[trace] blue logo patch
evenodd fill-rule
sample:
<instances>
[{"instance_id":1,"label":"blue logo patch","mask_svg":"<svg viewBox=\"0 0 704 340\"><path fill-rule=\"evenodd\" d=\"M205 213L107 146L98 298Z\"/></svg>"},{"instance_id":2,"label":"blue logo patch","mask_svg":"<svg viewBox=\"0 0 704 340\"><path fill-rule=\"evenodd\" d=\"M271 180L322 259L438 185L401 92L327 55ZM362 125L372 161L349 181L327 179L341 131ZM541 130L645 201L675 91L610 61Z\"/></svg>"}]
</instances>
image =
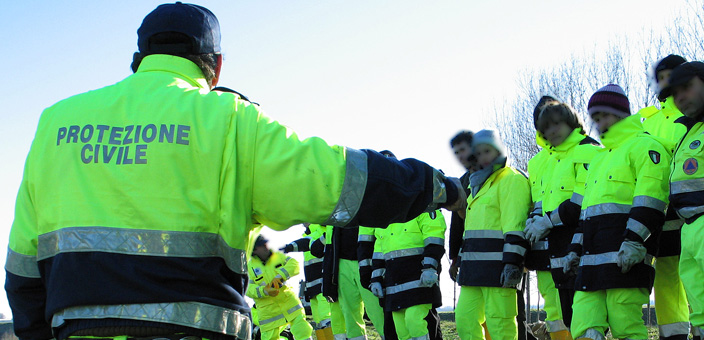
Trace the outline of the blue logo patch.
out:
<instances>
[{"instance_id":1,"label":"blue logo patch","mask_svg":"<svg viewBox=\"0 0 704 340\"><path fill-rule=\"evenodd\" d=\"M693 150L698 148L701 144L702 143L698 140L696 140L692 142L691 143L689 146L690 149L694 149Z\"/></svg>"},{"instance_id":2,"label":"blue logo patch","mask_svg":"<svg viewBox=\"0 0 704 340\"><path fill-rule=\"evenodd\" d=\"M697 160L693 158L689 158L684 162L683 166L683 170L687 175L691 175L697 172L698 168L698 164Z\"/></svg>"}]
</instances>

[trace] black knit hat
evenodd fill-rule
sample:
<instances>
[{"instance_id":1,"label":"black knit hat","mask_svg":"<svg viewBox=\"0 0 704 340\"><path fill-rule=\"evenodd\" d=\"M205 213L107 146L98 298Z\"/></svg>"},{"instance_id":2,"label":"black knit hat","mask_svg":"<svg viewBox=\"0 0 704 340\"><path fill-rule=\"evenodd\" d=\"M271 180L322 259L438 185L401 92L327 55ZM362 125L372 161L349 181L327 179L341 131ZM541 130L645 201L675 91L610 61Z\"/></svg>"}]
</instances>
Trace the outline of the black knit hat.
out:
<instances>
[{"instance_id":1,"label":"black knit hat","mask_svg":"<svg viewBox=\"0 0 704 340\"><path fill-rule=\"evenodd\" d=\"M671 73L669 81L669 85L660 92L660 97L665 98L669 97L672 93L672 88L686 83L694 77L697 76L704 82L704 63L699 61L693 61L684 63L676 67Z\"/></svg>"},{"instance_id":2,"label":"black knit hat","mask_svg":"<svg viewBox=\"0 0 704 340\"><path fill-rule=\"evenodd\" d=\"M629 100L621 87L615 84L608 84L595 92L590 99L588 105L588 111L590 116L596 113L601 112L612 114L621 118L625 118L631 115Z\"/></svg>"},{"instance_id":3,"label":"black knit hat","mask_svg":"<svg viewBox=\"0 0 704 340\"><path fill-rule=\"evenodd\" d=\"M263 235L259 235L255 241L254 243L254 247L263 246L264 246L268 243L268 239L266 239Z\"/></svg>"},{"instance_id":4,"label":"black knit hat","mask_svg":"<svg viewBox=\"0 0 704 340\"><path fill-rule=\"evenodd\" d=\"M551 102L559 102L557 99L551 96L547 95L543 96L542 96L537 104L534 109L533 115L534 121L534 126L537 131L537 121L540 113L545 105Z\"/></svg>"},{"instance_id":5,"label":"black knit hat","mask_svg":"<svg viewBox=\"0 0 704 340\"><path fill-rule=\"evenodd\" d=\"M667 70L672 70L676 67L688 61L686 59L678 55L671 54L659 61L654 70L654 76L657 81L657 75L660 71Z\"/></svg>"}]
</instances>

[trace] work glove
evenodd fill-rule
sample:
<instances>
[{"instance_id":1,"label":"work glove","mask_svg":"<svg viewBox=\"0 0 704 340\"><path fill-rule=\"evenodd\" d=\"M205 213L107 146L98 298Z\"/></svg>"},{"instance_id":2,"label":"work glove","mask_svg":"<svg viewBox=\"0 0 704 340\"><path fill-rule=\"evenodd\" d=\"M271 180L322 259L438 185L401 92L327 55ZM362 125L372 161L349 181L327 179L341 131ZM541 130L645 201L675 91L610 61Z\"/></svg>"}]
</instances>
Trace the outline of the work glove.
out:
<instances>
[{"instance_id":1,"label":"work glove","mask_svg":"<svg viewBox=\"0 0 704 340\"><path fill-rule=\"evenodd\" d=\"M274 282L271 283L265 286L263 290L265 295L273 297L277 296L279 294L279 290L280 286L274 286Z\"/></svg>"},{"instance_id":2,"label":"work glove","mask_svg":"<svg viewBox=\"0 0 704 340\"><path fill-rule=\"evenodd\" d=\"M522 270L517 266L513 264L508 264L508 263L504 265L502 273L500 278L500 282L503 288L516 288L521 281L522 277Z\"/></svg>"},{"instance_id":3,"label":"work glove","mask_svg":"<svg viewBox=\"0 0 704 340\"><path fill-rule=\"evenodd\" d=\"M288 243L290 244L287 244L283 247L282 247L278 249L284 253L294 252L295 248L296 249L294 244L292 243Z\"/></svg>"},{"instance_id":4,"label":"work glove","mask_svg":"<svg viewBox=\"0 0 704 340\"><path fill-rule=\"evenodd\" d=\"M277 288L277 289L282 287L283 286L285 281L283 279L280 275L278 275L274 277L271 282L270 285Z\"/></svg>"},{"instance_id":5,"label":"work glove","mask_svg":"<svg viewBox=\"0 0 704 340\"><path fill-rule=\"evenodd\" d=\"M580 257L574 252L569 252L565 257L566 262L565 263L563 269L563 273L572 275L576 275L579 264Z\"/></svg>"},{"instance_id":6,"label":"work glove","mask_svg":"<svg viewBox=\"0 0 704 340\"><path fill-rule=\"evenodd\" d=\"M617 255L617 265L621 268L621 272L624 273L628 272L634 265L641 262L645 259L646 253L646 249L642 243L635 241L625 240L621 245Z\"/></svg>"},{"instance_id":7,"label":"work glove","mask_svg":"<svg viewBox=\"0 0 704 340\"><path fill-rule=\"evenodd\" d=\"M437 271L434 269L429 268L427 269L423 269L420 278L420 282L422 287L432 287L432 286L437 284L439 279L438 276Z\"/></svg>"},{"instance_id":8,"label":"work glove","mask_svg":"<svg viewBox=\"0 0 704 340\"><path fill-rule=\"evenodd\" d=\"M384 296L383 288L380 282L372 282L370 286L370 289L374 296L375 296L378 298L383 298Z\"/></svg>"},{"instance_id":9,"label":"work glove","mask_svg":"<svg viewBox=\"0 0 704 340\"><path fill-rule=\"evenodd\" d=\"M449 274L451 279L455 282L457 282L457 278L461 261L457 259L454 259L449 269Z\"/></svg>"},{"instance_id":10,"label":"work glove","mask_svg":"<svg viewBox=\"0 0 704 340\"><path fill-rule=\"evenodd\" d=\"M527 240L529 240L531 244L535 243L549 234L550 230L554 227L548 215L539 216L538 215L531 218L526 221L526 227L524 231Z\"/></svg>"}]
</instances>

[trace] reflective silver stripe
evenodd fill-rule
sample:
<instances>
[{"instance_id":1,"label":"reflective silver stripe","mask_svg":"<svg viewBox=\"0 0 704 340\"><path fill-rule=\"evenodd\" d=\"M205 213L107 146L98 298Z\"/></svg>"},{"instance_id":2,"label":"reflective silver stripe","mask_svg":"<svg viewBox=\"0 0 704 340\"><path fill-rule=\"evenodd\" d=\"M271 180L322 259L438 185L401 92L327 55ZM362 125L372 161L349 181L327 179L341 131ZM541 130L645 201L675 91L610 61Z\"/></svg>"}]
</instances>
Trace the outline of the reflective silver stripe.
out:
<instances>
[{"instance_id":1,"label":"reflective silver stripe","mask_svg":"<svg viewBox=\"0 0 704 340\"><path fill-rule=\"evenodd\" d=\"M564 267L567 262L565 257L560 257L558 258L551 258L550 260L550 264L551 268L564 268Z\"/></svg>"},{"instance_id":2,"label":"reflective silver stripe","mask_svg":"<svg viewBox=\"0 0 704 340\"><path fill-rule=\"evenodd\" d=\"M691 192L704 191L704 178L697 178L693 179L686 180L673 182L670 183L670 193L673 194L689 193Z\"/></svg>"},{"instance_id":3,"label":"reflective silver stripe","mask_svg":"<svg viewBox=\"0 0 704 340\"><path fill-rule=\"evenodd\" d=\"M16 252L8 248L6 264L5 265L5 269L12 274L24 277L31 278L41 278L40 274L36 256L24 255Z\"/></svg>"},{"instance_id":4,"label":"reflective silver stripe","mask_svg":"<svg viewBox=\"0 0 704 340\"><path fill-rule=\"evenodd\" d=\"M581 219L608 214L626 214L630 212L631 206L632 205L626 204L608 203L605 203L592 206L586 208L581 211Z\"/></svg>"},{"instance_id":5,"label":"reflective silver stripe","mask_svg":"<svg viewBox=\"0 0 704 340\"><path fill-rule=\"evenodd\" d=\"M462 261L503 261L503 252L467 252L461 254Z\"/></svg>"},{"instance_id":6,"label":"reflective silver stripe","mask_svg":"<svg viewBox=\"0 0 704 340\"><path fill-rule=\"evenodd\" d=\"M678 214L682 217L685 218L689 218L699 214L704 213L704 206L696 206L692 207L685 207L677 210Z\"/></svg>"},{"instance_id":7,"label":"reflective silver stripe","mask_svg":"<svg viewBox=\"0 0 704 340\"><path fill-rule=\"evenodd\" d=\"M373 270L372 274L371 275L372 278L381 277L383 277L385 274L385 268L380 268L382 269L377 269Z\"/></svg>"},{"instance_id":8,"label":"reflective silver stripe","mask_svg":"<svg viewBox=\"0 0 704 340\"><path fill-rule=\"evenodd\" d=\"M651 234L650 230L644 225L638 221L631 218L629 218L626 229L631 231L641 237L644 241L648 239Z\"/></svg>"},{"instance_id":9,"label":"reflective silver stripe","mask_svg":"<svg viewBox=\"0 0 704 340\"><path fill-rule=\"evenodd\" d=\"M209 331L234 336L240 339L251 339L251 323L248 316L233 310L197 302L176 302L172 303L135 304L125 305L114 305L80 306L67 308L53 314L52 327L61 327L67 320L82 319L106 319L110 318L140 320L180 325Z\"/></svg>"},{"instance_id":10,"label":"reflective silver stripe","mask_svg":"<svg viewBox=\"0 0 704 340\"><path fill-rule=\"evenodd\" d=\"M583 338L585 338L593 340L606 340L606 338L604 334L593 328L590 328L586 330L584 334L575 338L575 340Z\"/></svg>"},{"instance_id":11,"label":"reflective silver stripe","mask_svg":"<svg viewBox=\"0 0 704 340\"><path fill-rule=\"evenodd\" d=\"M645 207L652 208L659 211L664 212L667 207L667 203L663 201L653 197L642 195L634 197L633 202L633 207Z\"/></svg>"},{"instance_id":12,"label":"reflective silver stripe","mask_svg":"<svg viewBox=\"0 0 704 340\"><path fill-rule=\"evenodd\" d=\"M447 189L445 185L444 181L446 177L442 173L436 169L433 169L433 199L430 205L426 208L425 212L430 212L436 210L442 204L447 203ZM453 201L449 203L454 203Z\"/></svg>"},{"instance_id":13,"label":"reflective silver stripe","mask_svg":"<svg viewBox=\"0 0 704 340\"><path fill-rule=\"evenodd\" d=\"M304 266L307 266L322 262L323 262L323 258L313 258L309 260L304 262Z\"/></svg>"},{"instance_id":14,"label":"reflective silver stripe","mask_svg":"<svg viewBox=\"0 0 704 340\"><path fill-rule=\"evenodd\" d=\"M259 286L261 287L256 287L255 291L256 291L258 298L262 298L263 297L262 290L265 287L263 287Z\"/></svg>"},{"instance_id":15,"label":"reflective silver stripe","mask_svg":"<svg viewBox=\"0 0 704 340\"><path fill-rule=\"evenodd\" d=\"M348 338L348 340L367 340L367 339L366 335L362 335L360 336Z\"/></svg>"},{"instance_id":16,"label":"reflective silver stripe","mask_svg":"<svg viewBox=\"0 0 704 340\"><path fill-rule=\"evenodd\" d=\"M255 284L256 283L253 279L249 279L249 284L252 285L250 284Z\"/></svg>"},{"instance_id":17,"label":"reflective silver stripe","mask_svg":"<svg viewBox=\"0 0 704 340\"><path fill-rule=\"evenodd\" d=\"M503 240L504 236L503 237L503 232L500 230L466 230L464 234L464 239L479 238L486 238L499 239Z\"/></svg>"},{"instance_id":18,"label":"reflective silver stripe","mask_svg":"<svg viewBox=\"0 0 704 340\"><path fill-rule=\"evenodd\" d=\"M326 244L325 236L324 234L320 236L318 240L321 240L319 241L323 244Z\"/></svg>"},{"instance_id":19,"label":"reflective silver stripe","mask_svg":"<svg viewBox=\"0 0 704 340\"><path fill-rule=\"evenodd\" d=\"M384 254L384 259L387 260L394 259L394 258L410 256L422 255L424 251L424 248L418 247L420 248L411 248L392 251L388 252Z\"/></svg>"},{"instance_id":20,"label":"reflective silver stripe","mask_svg":"<svg viewBox=\"0 0 704 340\"><path fill-rule=\"evenodd\" d=\"M550 220L554 227L555 226L561 226L564 224L557 210L553 210L551 214L550 215Z\"/></svg>"},{"instance_id":21,"label":"reflective silver stripe","mask_svg":"<svg viewBox=\"0 0 704 340\"><path fill-rule=\"evenodd\" d=\"M659 331L660 336L665 337L669 337L679 335L689 335L689 322L677 322L669 324L662 325L658 325Z\"/></svg>"},{"instance_id":22,"label":"reflective silver stripe","mask_svg":"<svg viewBox=\"0 0 704 340\"><path fill-rule=\"evenodd\" d=\"M510 231L503 234L506 236L510 235L517 236L523 239L525 239L525 233L522 231Z\"/></svg>"},{"instance_id":23,"label":"reflective silver stripe","mask_svg":"<svg viewBox=\"0 0 704 340\"><path fill-rule=\"evenodd\" d=\"M299 304L295 306L286 311L289 315L290 314L298 310L303 308L304 307L300 304Z\"/></svg>"},{"instance_id":24,"label":"reflective silver stripe","mask_svg":"<svg viewBox=\"0 0 704 340\"><path fill-rule=\"evenodd\" d=\"M363 234L359 234L361 235L358 235L358 242L374 242L375 240L375 239L374 235Z\"/></svg>"},{"instance_id":25,"label":"reflective silver stripe","mask_svg":"<svg viewBox=\"0 0 704 340\"><path fill-rule=\"evenodd\" d=\"M544 241L538 241L532 244L531 249L532 250L538 250L536 251L543 250L548 250L548 241L542 240Z\"/></svg>"},{"instance_id":26,"label":"reflective silver stripe","mask_svg":"<svg viewBox=\"0 0 704 340\"><path fill-rule=\"evenodd\" d=\"M323 283L323 279L321 278L308 282L306 282L306 288L307 288L322 284Z\"/></svg>"},{"instance_id":27,"label":"reflective silver stripe","mask_svg":"<svg viewBox=\"0 0 704 340\"><path fill-rule=\"evenodd\" d=\"M571 243L574 244L583 244L583 233L575 233L573 236Z\"/></svg>"},{"instance_id":28,"label":"reflective silver stripe","mask_svg":"<svg viewBox=\"0 0 704 340\"><path fill-rule=\"evenodd\" d=\"M405 283L387 287L385 289L386 294L394 294L402 292L408 290L423 287L420 280L413 280L415 281L410 281Z\"/></svg>"},{"instance_id":29,"label":"reflective silver stripe","mask_svg":"<svg viewBox=\"0 0 704 340\"><path fill-rule=\"evenodd\" d=\"M347 340L347 338L345 333L341 333L339 334L334 334L334 339L337 340Z\"/></svg>"},{"instance_id":30,"label":"reflective silver stripe","mask_svg":"<svg viewBox=\"0 0 704 340\"><path fill-rule=\"evenodd\" d=\"M663 226L663 231L672 231L681 229L684 223L684 219L678 219L674 220L670 220L666 221L665 222Z\"/></svg>"},{"instance_id":31,"label":"reflective silver stripe","mask_svg":"<svg viewBox=\"0 0 704 340\"><path fill-rule=\"evenodd\" d=\"M547 320L545 321L547 328L548 332L556 332L565 330L569 330L568 329L564 323L563 320L557 320L551 321Z\"/></svg>"},{"instance_id":32,"label":"reflective silver stripe","mask_svg":"<svg viewBox=\"0 0 704 340\"><path fill-rule=\"evenodd\" d=\"M298 246L298 244L294 242L292 244L293 252L297 252L299 251Z\"/></svg>"},{"instance_id":33,"label":"reflective silver stripe","mask_svg":"<svg viewBox=\"0 0 704 340\"><path fill-rule=\"evenodd\" d=\"M321 225L346 226L357 213L361 204L366 188L368 171L367 166L367 157L364 152L350 148L345 148L346 164L345 176L339 200L333 211L326 221Z\"/></svg>"},{"instance_id":34,"label":"reflective silver stripe","mask_svg":"<svg viewBox=\"0 0 704 340\"><path fill-rule=\"evenodd\" d=\"M432 244L437 245L444 246L444 238L436 237L429 237L424 239L424 246L427 246Z\"/></svg>"},{"instance_id":35,"label":"reflective silver stripe","mask_svg":"<svg viewBox=\"0 0 704 340\"><path fill-rule=\"evenodd\" d=\"M359 260L359 265L360 267L367 266L371 266L372 264L372 260L370 259Z\"/></svg>"},{"instance_id":36,"label":"reflective silver stripe","mask_svg":"<svg viewBox=\"0 0 704 340\"><path fill-rule=\"evenodd\" d=\"M199 258L204 257L219 257L224 259L229 269L239 274L247 273L246 255L243 250L230 247L220 235L212 233L134 229L113 228L105 227L69 227L41 235L38 239L38 261L66 252L103 252L134 255Z\"/></svg>"},{"instance_id":37,"label":"reflective silver stripe","mask_svg":"<svg viewBox=\"0 0 704 340\"><path fill-rule=\"evenodd\" d=\"M614 264L618 263L618 251L599 254L586 254L582 256L580 261L580 265L585 266L594 266L606 264ZM647 253L643 262L644 263L650 266L654 266L654 257Z\"/></svg>"},{"instance_id":38,"label":"reflective silver stripe","mask_svg":"<svg viewBox=\"0 0 704 340\"><path fill-rule=\"evenodd\" d=\"M286 280L287 280L292 276L289 273L285 268L282 267L278 269L284 274Z\"/></svg>"},{"instance_id":39,"label":"reflective silver stripe","mask_svg":"<svg viewBox=\"0 0 704 340\"><path fill-rule=\"evenodd\" d=\"M416 337L412 337L408 339L410 340L429 340L429 333L425 333L427 334L420 336Z\"/></svg>"},{"instance_id":40,"label":"reflective silver stripe","mask_svg":"<svg viewBox=\"0 0 704 340\"><path fill-rule=\"evenodd\" d=\"M268 324L285 318L286 317L282 314L281 314L274 317L262 320L259 321L259 324L262 325Z\"/></svg>"},{"instance_id":41,"label":"reflective silver stripe","mask_svg":"<svg viewBox=\"0 0 704 340\"><path fill-rule=\"evenodd\" d=\"M693 335L696 336L700 336L704 335L704 328L700 327L698 327L692 326L691 330Z\"/></svg>"},{"instance_id":42,"label":"reflective silver stripe","mask_svg":"<svg viewBox=\"0 0 704 340\"><path fill-rule=\"evenodd\" d=\"M573 193L570 199L571 202L581 206L583 201L583 195L577 193Z\"/></svg>"},{"instance_id":43,"label":"reflective silver stripe","mask_svg":"<svg viewBox=\"0 0 704 340\"><path fill-rule=\"evenodd\" d=\"M422 264L425 265L429 265L435 268L439 267L438 266L438 261L430 257L425 257L423 260Z\"/></svg>"},{"instance_id":44,"label":"reflective silver stripe","mask_svg":"<svg viewBox=\"0 0 704 340\"><path fill-rule=\"evenodd\" d=\"M525 256L526 250L527 249L521 246L507 243L505 243L503 247L503 252L508 252L517 254L521 256Z\"/></svg>"},{"instance_id":45,"label":"reflective silver stripe","mask_svg":"<svg viewBox=\"0 0 704 340\"><path fill-rule=\"evenodd\" d=\"M374 260L383 260L384 258L384 254L381 252L374 252L372 258Z\"/></svg>"},{"instance_id":46,"label":"reflective silver stripe","mask_svg":"<svg viewBox=\"0 0 704 340\"><path fill-rule=\"evenodd\" d=\"M538 202L534 202L534 206L533 209L534 211L538 211L542 212L543 202L541 201L536 201Z\"/></svg>"}]
</instances>

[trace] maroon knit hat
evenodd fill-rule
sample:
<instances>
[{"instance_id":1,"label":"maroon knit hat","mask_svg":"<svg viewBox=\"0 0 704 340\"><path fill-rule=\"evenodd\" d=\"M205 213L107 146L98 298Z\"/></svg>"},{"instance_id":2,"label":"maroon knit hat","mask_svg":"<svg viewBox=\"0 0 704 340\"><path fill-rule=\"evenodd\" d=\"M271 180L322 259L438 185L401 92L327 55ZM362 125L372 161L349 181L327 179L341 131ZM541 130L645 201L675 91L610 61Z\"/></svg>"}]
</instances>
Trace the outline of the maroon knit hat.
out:
<instances>
[{"instance_id":1,"label":"maroon knit hat","mask_svg":"<svg viewBox=\"0 0 704 340\"><path fill-rule=\"evenodd\" d=\"M591 116L598 112L610 113L619 117L623 118L627 117L631 114L629 101L624 91L619 85L614 84L610 84L601 88L594 93L590 99L588 105L588 111Z\"/></svg>"}]
</instances>

